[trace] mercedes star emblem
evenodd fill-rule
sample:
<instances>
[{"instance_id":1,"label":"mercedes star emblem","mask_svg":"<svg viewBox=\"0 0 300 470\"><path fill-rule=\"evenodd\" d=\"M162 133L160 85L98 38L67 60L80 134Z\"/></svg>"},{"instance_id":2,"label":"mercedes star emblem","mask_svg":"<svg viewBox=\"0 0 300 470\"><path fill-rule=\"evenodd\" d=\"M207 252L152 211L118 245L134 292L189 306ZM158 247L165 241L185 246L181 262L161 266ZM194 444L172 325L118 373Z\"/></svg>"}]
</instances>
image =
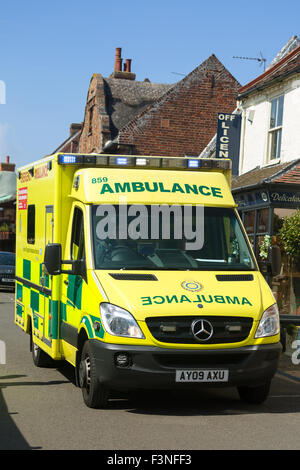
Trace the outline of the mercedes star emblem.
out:
<instances>
[{"instance_id":1,"label":"mercedes star emblem","mask_svg":"<svg viewBox=\"0 0 300 470\"><path fill-rule=\"evenodd\" d=\"M203 342L207 341L212 337L213 333L213 327L211 323L207 320L203 319L197 319L192 323L191 328L193 334L195 338L199 341Z\"/></svg>"}]
</instances>

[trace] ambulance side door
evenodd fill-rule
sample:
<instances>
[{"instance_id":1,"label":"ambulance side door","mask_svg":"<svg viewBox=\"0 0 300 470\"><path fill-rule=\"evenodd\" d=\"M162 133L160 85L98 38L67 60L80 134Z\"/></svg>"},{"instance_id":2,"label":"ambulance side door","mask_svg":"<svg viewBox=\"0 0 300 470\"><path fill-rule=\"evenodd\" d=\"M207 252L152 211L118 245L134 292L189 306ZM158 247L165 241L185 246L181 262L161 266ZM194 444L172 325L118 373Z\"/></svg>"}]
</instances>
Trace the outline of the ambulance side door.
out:
<instances>
[{"instance_id":1,"label":"ambulance side door","mask_svg":"<svg viewBox=\"0 0 300 470\"><path fill-rule=\"evenodd\" d=\"M83 208L81 207L79 203L75 203L71 212L70 226L68 231L69 235L67 239L64 260L82 260L82 268L80 274L62 274L62 305L61 318L62 322L61 327L62 339L65 339L71 346L76 347L77 343L77 335L78 327L80 323L82 315L82 298L83 286L86 281L86 256L84 228L86 222ZM69 269L71 265L65 265L64 268Z\"/></svg>"},{"instance_id":2,"label":"ambulance side door","mask_svg":"<svg viewBox=\"0 0 300 470\"><path fill-rule=\"evenodd\" d=\"M42 267L40 282L47 292L49 289L49 293L44 293L44 329L43 338L46 343L51 347L52 333L53 335L52 326L52 276L47 275ZM45 248L49 243L53 243L54 223L53 210L54 212L53 206L51 205L45 207Z\"/></svg>"}]
</instances>

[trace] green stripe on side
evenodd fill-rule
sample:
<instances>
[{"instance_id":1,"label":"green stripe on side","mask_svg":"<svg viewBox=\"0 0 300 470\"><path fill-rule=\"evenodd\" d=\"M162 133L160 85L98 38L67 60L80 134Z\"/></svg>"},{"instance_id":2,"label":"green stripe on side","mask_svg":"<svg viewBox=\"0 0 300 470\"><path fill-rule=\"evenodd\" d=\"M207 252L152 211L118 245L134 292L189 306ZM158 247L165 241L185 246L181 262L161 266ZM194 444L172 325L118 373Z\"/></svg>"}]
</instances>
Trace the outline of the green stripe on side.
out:
<instances>
[{"instance_id":1,"label":"green stripe on side","mask_svg":"<svg viewBox=\"0 0 300 470\"><path fill-rule=\"evenodd\" d=\"M49 275L48 275L44 273L43 275L43 263L40 263L39 274L40 279L43 278L43 286L47 288L49 288Z\"/></svg>"},{"instance_id":2,"label":"green stripe on side","mask_svg":"<svg viewBox=\"0 0 300 470\"><path fill-rule=\"evenodd\" d=\"M91 315L90 317L91 317L92 324L93 324L94 333L96 337L102 339L104 336L105 331L102 323L99 318L100 317L95 317ZM94 325L99 324L100 324L100 328L98 331L94 326Z\"/></svg>"},{"instance_id":3,"label":"green stripe on side","mask_svg":"<svg viewBox=\"0 0 300 470\"><path fill-rule=\"evenodd\" d=\"M21 284L17 283L16 286L16 299L21 302L23 301L23 286Z\"/></svg>"},{"instance_id":4,"label":"green stripe on side","mask_svg":"<svg viewBox=\"0 0 300 470\"><path fill-rule=\"evenodd\" d=\"M66 306L66 304L62 302L60 302L61 314L61 321L67 321Z\"/></svg>"},{"instance_id":5,"label":"green stripe on side","mask_svg":"<svg viewBox=\"0 0 300 470\"><path fill-rule=\"evenodd\" d=\"M39 327L39 319L37 315L33 314L33 318L34 328L38 329Z\"/></svg>"},{"instance_id":6,"label":"green stripe on side","mask_svg":"<svg viewBox=\"0 0 300 470\"><path fill-rule=\"evenodd\" d=\"M91 322L90 318L88 316L84 316L82 319L80 324L82 324L82 323L86 326L88 333L89 339L95 338L94 337L94 331Z\"/></svg>"},{"instance_id":7,"label":"green stripe on side","mask_svg":"<svg viewBox=\"0 0 300 470\"><path fill-rule=\"evenodd\" d=\"M28 280L31 280L31 261L24 259L23 260L23 277Z\"/></svg>"},{"instance_id":8,"label":"green stripe on side","mask_svg":"<svg viewBox=\"0 0 300 470\"><path fill-rule=\"evenodd\" d=\"M34 312L35 311L39 312L39 293L36 292L32 290L30 292L31 299L30 302L31 308Z\"/></svg>"},{"instance_id":9,"label":"green stripe on side","mask_svg":"<svg viewBox=\"0 0 300 470\"><path fill-rule=\"evenodd\" d=\"M68 276L68 280L67 297L69 302L80 310L81 309L82 295L82 285L83 281L81 277L76 275L70 275Z\"/></svg>"},{"instance_id":10,"label":"green stripe on side","mask_svg":"<svg viewBox=\"0 0 300 470\"><path fill-rule=\"evenodd\" d=\"M22 317L23 312L23 308L22 305L18 304L16 306L16 312L18 316Z\"/></svg>"},{"instance_id":11,"label":"green stripe on side","mask_svg":"<svg viewBox=\"0 0 300 470\"><path fill-rule=\"evenodd\" d=\"M52 301L52 310L51 308L52 314L52 339L58 339L59 335L58 326L58 308L59 302L57 301ZM51 301L49 303L49 308L50 310Z\"/></svg>"}]
</instances>

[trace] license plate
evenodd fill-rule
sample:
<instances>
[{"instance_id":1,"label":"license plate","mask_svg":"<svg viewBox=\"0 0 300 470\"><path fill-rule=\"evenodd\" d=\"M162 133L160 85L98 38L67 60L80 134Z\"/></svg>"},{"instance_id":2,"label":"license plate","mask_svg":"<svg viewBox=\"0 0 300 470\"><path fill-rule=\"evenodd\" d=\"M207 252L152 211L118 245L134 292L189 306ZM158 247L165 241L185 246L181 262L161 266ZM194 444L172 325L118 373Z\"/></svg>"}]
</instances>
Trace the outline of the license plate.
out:
<instances>
[{"instance_id":1,"label":"license plate","mask_svg":"<svg viewBox=\"0 0 300 470\"><path fill-rule=\"evenodd\" d=\"M4 278L2 278L2 282L6 282L13 283L14 281L14 279Z\"/></svg>"},{"instance_id":2,"label":"license plate","mask_svg":"<svg viewBox=\"0 0 300 470\"><path fill-rule=\"evenodd\" d=\"M228 370L217 370L213 369L209 370L197 370L193 369L191 370L176 370L176 382L228 382L229 372Z\"/></svg>"}]
</instances>

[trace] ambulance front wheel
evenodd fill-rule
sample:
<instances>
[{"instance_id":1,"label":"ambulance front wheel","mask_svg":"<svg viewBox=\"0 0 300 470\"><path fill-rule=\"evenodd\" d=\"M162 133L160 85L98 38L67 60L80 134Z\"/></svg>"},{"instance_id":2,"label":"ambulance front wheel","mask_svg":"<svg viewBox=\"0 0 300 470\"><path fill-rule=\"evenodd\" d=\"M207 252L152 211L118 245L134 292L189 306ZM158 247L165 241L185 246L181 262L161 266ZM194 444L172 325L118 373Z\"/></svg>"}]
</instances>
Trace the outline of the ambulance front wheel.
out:
<instances>
[{"instance_id":1,"label":"ambulance front wheel","mask_svg":"<svg viewBox=\"0 0 300 470\"><path fill-rule=\"evenodd\" d=\"M96 362L95 357L91 349L89 341L85 341L82 351L80 364L79 365L79 383L82 390L83 399L86 405L91 408L105 408L108 403L108 392L107 388L102 385L99 381L96 372Z\"/></svg>"}]
</instances>

